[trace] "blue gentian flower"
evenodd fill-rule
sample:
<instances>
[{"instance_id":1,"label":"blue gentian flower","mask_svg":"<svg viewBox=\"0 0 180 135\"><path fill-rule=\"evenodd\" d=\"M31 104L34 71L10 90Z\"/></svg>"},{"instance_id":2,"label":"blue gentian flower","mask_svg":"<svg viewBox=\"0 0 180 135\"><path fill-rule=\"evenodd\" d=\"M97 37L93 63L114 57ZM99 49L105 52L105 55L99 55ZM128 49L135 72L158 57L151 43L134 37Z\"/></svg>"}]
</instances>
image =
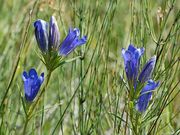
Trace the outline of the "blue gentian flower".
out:
<instances>
[{"instance_id":1,"label":"blue gentian flower","mask_svg":"<svg viewBox=\"0 0 180 135\"><path fill-rule=\"evenodd\" d=\"M141 112L144 112L146 109L148 105L150 99L152 95L152 90L153 90L159 86L159 83L160 82L156 83L152 80L151 79L151 75L154 69L155 64L156 62L156 58L155 56L150 59L144 66L141 72L139 74L140 59L144 52L144 48L136 48L132 45L129 45L128 50L122 49L122 54L124 61L126 75L128 80L129 84L133 86L133 91L132 93L138 89L137 85L140 84L140 86L144 86L142 85L146 84L142 89L142 91L140 88L140 95L137 100L136 107L137 110Z\"/></svg>"},{"instance_id":2,"label":"blue gentian flower","mask_svg":"<svg viewBox=\"0 0 180 135\"><path fill-rule=\"evenodd\" d=\"M138 80L142 83L146 82L147 81L151 78L151 75L153 71L156 61L156 56L155 56L151 58L144 66L139 76Z\"/></svg>"},{"instance_id":3,"label":"blue gentian flower","mask_svg":"<svg viewBox=\"0 0 180 135\"><path fill-rule=\"evenodd\" d=\"M55 18L53 15L50 19L49 26L49 49L54 48L55 49L59 47L60 43L60 34L56 19Z\"/></svg>"},{"instance_id":4,"label":"blue gentian flower","mask_svg":"<svg viewBox=\"0 0 180 135\"><path fill-rule=\"evenodd\" d=\"M39 47L42 52L47 52L48 50L48 23L43 20L38 19L34 24L35 30L35 36Z\"/></svg>"},{"instance_id":5,"label":"blue gentian flower","mask_svg":"<svg viewBox=\"0 0 180 135\"><path fill-rule=\"evenodd\" d=\"M33 101L37 94L44 80L44 73L41 73L40 77L38 77L38 75L35 69L33 69L33 68L29 70L29 72L28 74L25 70L22 75L22 80L23 78L24 84L25 96L26 100L31 102L32 101Z\"/></svg>"},{"instance_id":6,"label":"blue gentian flower","mask_svg":"<svg viewBox=\"0 0 180 135\"><path fill-rule=\"evenodd\" d=\"M67 55L70 53L78 46L85 44L87 40L87 38L88 37L84 36L81 38L79 38L80 34L80 30L77 28L71 29L70 27L69 32L67 36L61 44L60 49L59 48L60 55L66 56Z\"/></svg>"},{"instance_id":7,"label":"blue gentian flower","mask_svg":"<svg viewBox=\"0 0 180 135\"><path fill-rule=\"evenodd\" d=\"M60 34L56 19L52 16L49 23L49 34L48 31L48 23L43 20L40 20L40 19L34 22L35 32L35 36L39 47L43 53L46 53L51 51L51 49L58 50L60 55L65 56L72 52L76 47L82 45L86 43L87 39L86 35L81 38L80 37L80 30L77 28L72 29L70 28L68 34L64 40L61 44L61 47L60 44Z\"/></svg>"},{"instance_id":8,"label":"blue gentian flower","mask_svg":"<svg viewBox=\"0 0 180 135\"><path fill-rule=\"evenodd\" d=\"M149 102L152 96L152 91L156 89L159 85L159 82L157 82L157 83L152 80L149 80L148 82L143 88L141 92L136 105L136 109L141 112L145 112L147 108Z\"/></svg>"},{"instance_id":9,"label":"blue gentian flower","mask_svg":"<svg viewBox=\"0 0 180 135\"><path fill-rule=\"evenodd\" d=\"M129 45L128 49L126 51L123 47L122 51L122 55L124 59L124 62L126 75L128 79L128 81L134 85L136 84L136 82L138 74L139 69L140 59L144 52L144 48L136 48L132 45Z\"/></svg>"}]
</instances>

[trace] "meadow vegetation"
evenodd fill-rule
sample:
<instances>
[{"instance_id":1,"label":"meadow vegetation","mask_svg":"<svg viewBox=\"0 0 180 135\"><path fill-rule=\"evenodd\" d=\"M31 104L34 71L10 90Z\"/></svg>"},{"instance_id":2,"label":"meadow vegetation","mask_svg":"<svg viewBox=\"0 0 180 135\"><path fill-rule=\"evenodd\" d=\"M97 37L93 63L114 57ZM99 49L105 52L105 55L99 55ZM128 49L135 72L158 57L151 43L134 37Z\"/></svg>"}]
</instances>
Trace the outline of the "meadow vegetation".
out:
<instances>
[{"instance_id":1,"label":"meadow vegetation","mask_svg":"<svg viewBox=\"0 0 180 135\"><path fill-rule=\"evenodd\" d=\"M119 134L156 135L176 135L180 134L180 56L180 1L178 0L112 0L0 0L0 134L5 135L18 135L20 134L35 135L39 134L44 135L56 134L65 135L77 134L86 135L115 135ZM48 22L51 16L55 16L60 32L60 42L62 42L68 33L69 28L79 28L81 32L81 36L87 35L87 43L77 48L65 58L65 62L51 73L47 87L44 82L40 90L41 92L45 86L46 89L41 98L34 108L30 116L28 116L28 109L32 107L38 98L35 98L33 102L26 101L24 94L24 86L22 78L23 70L28 71L32 68L35 68L39 76L43 71L45 81L47 81L48 75L48 71L40 58L41 52L35 38L33 23L38 19L42 19ZM131 104L128 98L128 91L129 87L128 82L124 68L124 60L122 56L122 48L128 49L129 44L133 44L137 48L145 47L144 55L141 58L140 70L151 56L156 56L156 62L152 76L152 80L159 81L159 86L154 90L146 112L136 112L136 116L141 115L141 121L136 121L135 115L132 120L127 107ZM134 107L133 112L137 110Z\"/></svg>"}]
</instances>

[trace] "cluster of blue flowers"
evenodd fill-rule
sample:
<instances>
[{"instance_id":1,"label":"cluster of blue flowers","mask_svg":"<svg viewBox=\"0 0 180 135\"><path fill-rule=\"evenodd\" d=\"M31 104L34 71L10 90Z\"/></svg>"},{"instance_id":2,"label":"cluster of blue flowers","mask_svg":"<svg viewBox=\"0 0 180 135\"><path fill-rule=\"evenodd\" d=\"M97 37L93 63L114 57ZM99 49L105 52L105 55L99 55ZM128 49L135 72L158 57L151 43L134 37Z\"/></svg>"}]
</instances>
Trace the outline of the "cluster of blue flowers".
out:
<instances>
[{"instance_id":1,"label":"cluster of blue flowers","mask_svg":"<svg viewBox=\"0 0 180 135\"><path fill-rule=\"evenodd\" d=\"M58 51L59 53L59 55L65 56L72 52L76 47L82 45L86 43L87 39L86 35L81 38L80 37L80 30L77 28L72 29L72 28L69 29L69 33L68 34L62 43L60 45L60 34L56 19L52 16L49 23L45 21L40 19L38 20L34 23L35 31L35 35L38 45L40 49L43 53L48 53L52 50ZM48 27L49 25L49 29Z\"/></svg>"},{"instance_id":2,"label":"cluster of blue flowers","mask_svg":"<svg viewBox=\"0 0 180 135\"><path fill-rule=\"evenodd\" d=\"M128 50L122 49L122 55L124 59L125 70L129 85L131 93L133 92L134 95L138 95L138 97L135 104L136 104L136 109L141 112L144 112L147 108L149 102L152 96L152 91L159 86L159 82L155 82L151 79L151 75L155 66L156 58L155 56L150 59L144 66L141 72L139 72L140 64L140 59L144 52L144 48L136 48L132 45L129 45ZM48 55L48 57L50 56L51 52L56 52L54 53L59 54L55 57L61 57L66 56L70 53L78 46L85 44L87 40L87 36L82 36L84 37L80 38L80 30L77 28L73 28L75 29L70 28L68 34L62 43L60 43L60 34L58 26L55 18L52 16L49 23L43 20L38 20L34 22L35 34L36 39L39 47L41 51L44 56ZM33 101L37 94L44 80L44 73L42 73L39 78L36 70L32 68L28 73L25 71L23 72L22 77L24 82L25 96L26 100L29 101ZM46 61L51 64L52 61ZM144 87L140 87L140 91L138 86L142 86Z\"/></svg>"},{"instance_id":3,"label":"cluster of blue flowers","mask_svg":"<svg viewBox=\"0 0 180 135\"><path fill-rule=\"evenodd\" d=\"M53 52L56 54L54 60L58 59L60 57L66 56L70 53L78 46L85 44L87 40L87 37L85 36L84 35L81 39L80 36L80 30L77 28L72 29L72 28L69 29L69 33L68 34L62 43L60 43L60 34L56 19L54 18L56 17L52 16L49 23L43 20L39 19L38 20L34 22L35 34L36 39L38 44L38 46L44 56L46 56L50 57L52 51ZM24 82L25 97L27 101L33 101L37 94L44 80L44 73L41 74L39 78L36 71L36 70L32 68L28 74L25 70L24 73L23 71L22 78ZM53 63L51 59L49 59L45 62L50 64L51 65Z\"/></svg>"},{"instance_id":4,"label":"cluster of blue flowers","mask_svg":"<svg viewBox=\"0 0 180 135\"><path fill-rule=\"evenodd\" d=\"M128 50L122 49L122 55L124 60L125 70L128 81L129 86L131 89L130 88L131 93L136 93L134 94L135 96L137 92L138 97L137 101L136 102L136 109L141 112L144 112L147 108L149 102L152 96L152 91L158 87L159 86L159 82L154 82L151 78L152 72L153 72L156 61L156 57L155 56L150 59L144 66L141 72L139 72L140 64L140 59L144 52L144 48L136 48L132 45L129 45ZM140 85L141 86L143 86L142 89L140 86L140 90L138 89ZM138 92L139 90L140 92L139 94Z\"/></svg>"}]
</instances>

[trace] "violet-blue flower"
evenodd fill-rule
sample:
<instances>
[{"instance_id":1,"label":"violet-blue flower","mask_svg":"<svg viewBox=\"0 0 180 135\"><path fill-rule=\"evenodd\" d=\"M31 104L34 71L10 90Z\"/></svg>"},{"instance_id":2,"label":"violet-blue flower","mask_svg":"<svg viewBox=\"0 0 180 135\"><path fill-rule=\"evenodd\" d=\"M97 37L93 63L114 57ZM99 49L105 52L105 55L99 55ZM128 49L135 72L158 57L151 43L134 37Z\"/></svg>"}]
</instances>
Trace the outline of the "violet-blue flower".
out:
<instances>
[{"instance_id":1,"label":"violet-blue flower","mask_svg":"<svg viewBox=\"0 0 180 135\"><path fill-rule=\"evenodd\" d=\"M132 85L135 85L137 79L139 68L140 59L144 52L144 48L136 48L132 45L129 45L128 49L126 51L123 47L122 51L122 55L124 59L125 70L128 81L132 83Z\"/></svg>"},{"instance_id":2,"label":"violet-blue flower","mask_svg":"<svg viewBox=\"0 0 180 135\"><path fill-rule=\"evenodd\" d=\"M159 82L157 82L157 83L152 80L149 80L147 84L145 85L141 91L140 95L136 104L136 109L141 112L145 112L147 108L149 102L152 96L152 91L156 89L159 85Z\"/></svg>"},{"instance_id":3,"label":"violet-blue flower","mask_svg":"<svg viewBox=\"0 0 180 135\"><path fill-rule=\"evenodd\" d=\"M59 50L60 54L61 55L65 56L72 52L76 47L82 45L86 43L87 39L86 35L85 37L84 35L81 39L80 36L80 30L77 28L71 29L70 27L68 35L66 37L63 42L62 42Z\"/></svg>"},{"instance_id":4,"label":"violet-blue flower","mask_svg":"<svg viewBox=\"0 0 180 135\"><path fill-rule=\"evenodd\" d=\"M55 18L53 15L50 19L49 26L49 49L54 48L55 49L59 47L60 43L60 34L56 19Z\"/></svg>"},{"instance_id":5,"label":"violet-blue flower","mask_svg":"<svg viewBox=\"0 0 180 135\"><path fill-rule=\"evenodd\" d=\"M22 75L22 80L23 78L24 84L25 96L26 100L31 102L32 101L33 101L37 94L44 80L44 73L40 73L42 74L38 77L38 75L35 69L33 68L29 70L29 72L28 74L25 70Z\"/></svg>"},{"instance_id":6,"label":"violet-blue flower","mask_svg":"<svg viewBox=\"0 0 180 135\"><path fill-rule=\"evenodd\" d=\"M153 72L156 61L156 56L155 56L151 58L144 66L139 76L138 80L142 83L148 81L151 77L152 72Z\"/></svg>"},{"instance_id":7,"label":"violet-blue flower","mask_svg":"<svg viewBox=\"0 0 180 135\"><path fill-rule=\"evenodd\" d=\"M35 36L39 47L42 52L47 52L48 50L48 23L43 20L39 19L34 23L35 31Z\"/></svg>"},{"instance_id":8,"label":"violet-blue flower","mask_svg":"<svg viewBox=\"0 0 180 135\"><path fill-rule=\"evenodd\" d=\"M80 37L80 30L77 28L72 29L70 28L68 34L60 46L60 34L56 19L52 16L50 19L50 21L48 24L46 21L38 19L38 20L34 22L35 32L35 36L39 47L43 53L47 53L51 51L51 49L56 50L54 51L59 51L59 54L63 56L65 56L72 52L76 47L82 45L86 43L87 39L86 35L81 38ZM49 24L49 29L48 27Z\"/></svg>"},{"instance_id":9,"label":"violet-blue flower","mask_svg":"<svg viewBox=\"0 0 180 135\"><path fill-rule=\"evenodd\" d=\"M141 72L139 72L140 64L140 59L144 52L144 48L136 48L132 45L129 45L128 50L122 49L122 55L124 59L124 62L125 70L129 85L130 85L134 86L129 88L133 88L130 90L131 96L130 96L131 98L137 97L131 94L138 94L140 93L140 95L138 95L138 97L136 105L136 109L141 112L144 112L147 108L147 107L152 95L152 90L153 90L159 86L159 82L157 83L152 80L151 79L152 72L153 72L156 61L156 57L155 56L150 59L144 66ZM140 87L144 85L145 83L146 85L142 88ZM138 86L139 84L140 86L139 88ZM130 99L132 100L134 99Z\"/></svg>"}]
</instances>

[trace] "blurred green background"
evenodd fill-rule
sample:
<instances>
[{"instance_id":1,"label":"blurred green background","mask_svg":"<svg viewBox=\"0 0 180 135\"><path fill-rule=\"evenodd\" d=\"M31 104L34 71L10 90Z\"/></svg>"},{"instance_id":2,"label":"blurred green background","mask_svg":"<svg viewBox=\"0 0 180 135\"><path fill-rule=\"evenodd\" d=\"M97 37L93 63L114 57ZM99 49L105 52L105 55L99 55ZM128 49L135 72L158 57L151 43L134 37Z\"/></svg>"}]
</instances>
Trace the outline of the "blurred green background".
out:
<instances>
[{"instance_id":1,"label":"blurred green background","mask_svg":"<svg viewBox=\"0 0 180 135\"><path fill-rule=\"evenodd\" d=\"M88 39L87 44L77 49L66 58L69 59L81 55L83 58L66 64L54 71L47 90L45 94L45 100L37 107L33 117L28 124L26 134L37 134L48 135L55 131L54 134L81 134L85 135L94 134L101 135L130 134L132 133L130 128L125 132L125 118L127 117L125 106L127 96L125 85L127 84L124 69L123 60L121 56L121 48L127 48L128 44L133 44L138 47L145 47L145 53L141 62L143 66L151 56L156 55L158 58L153 78L160 81L161 85L154 93L150 108L147 112L144 124L146 126L145 133L150 129L151 125L157 121L151 134L178 134L180 131L180 106L179 101L180 83L180 67L179 63L180 57L180 19L180 0L125 0L44 0L0 0L0 81L1 121L0 134L22 134L25 120L25 113L22 106L22 101L24 98L24 90L21 75L24 70L28 71L32 67L36 68L39 74L42 72L47 72L45 67L38 57L39 50L35 39L34 32L33 22L38 19L42 19L48 21L53 14L56 17L61 35L60 33L61 42L67 34L69 27L79 27L82 35L87 35ZM57 124L64 112L63 120L58 126ZM78 90L73 98L72 102L69 101L77 88Z\"/></svg>"}]
</instances>

